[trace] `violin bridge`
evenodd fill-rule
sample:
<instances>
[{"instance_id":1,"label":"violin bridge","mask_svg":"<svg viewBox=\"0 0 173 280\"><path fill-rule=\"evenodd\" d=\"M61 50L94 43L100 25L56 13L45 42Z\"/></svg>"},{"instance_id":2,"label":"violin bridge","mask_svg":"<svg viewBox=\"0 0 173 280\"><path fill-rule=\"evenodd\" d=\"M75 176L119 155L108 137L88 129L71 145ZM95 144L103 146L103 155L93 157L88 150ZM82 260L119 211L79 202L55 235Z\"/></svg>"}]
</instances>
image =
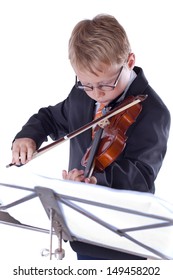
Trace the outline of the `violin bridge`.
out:
<instances>
[{"instance_id":1,"label":"violin bridge","mask_svg":"<svg viewBox=\"0 0 173 280\"><path fill-rule=\"evenodd\" d=\"M103 119L105 120L101 120L98 124L101 128L103 128L110 124L110 121L107 119Z\"/></svg>"}]
</instances>

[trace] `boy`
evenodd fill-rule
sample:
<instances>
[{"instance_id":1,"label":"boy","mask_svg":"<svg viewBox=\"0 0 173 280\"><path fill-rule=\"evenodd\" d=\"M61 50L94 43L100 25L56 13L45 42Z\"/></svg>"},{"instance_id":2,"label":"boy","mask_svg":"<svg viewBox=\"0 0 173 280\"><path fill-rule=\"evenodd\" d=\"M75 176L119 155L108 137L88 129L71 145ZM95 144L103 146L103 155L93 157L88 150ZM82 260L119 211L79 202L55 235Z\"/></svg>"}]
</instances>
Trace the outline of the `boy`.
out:
<instances>
[{"instance_id":1,"label":"boy","mask_svg":"<svg viewBox=\"0 0 173 280\"><path fill-rule=\"evenodd\" d=\"M140 67L135 66L135 56L131 49L128 38L124 29L114 17L109 15L99 15L91 20L84 20L79 22L73 29L69 43L69 58L76 76L76 80L75 85L66 99L54 106L49 106L46 108L41 108L38 113L32 116L16 136L12 148L12 164L24 164L32 159L33 154L49 136L55 140L71 132L92 121L99 105L113 109L129 96L148 95L147 99L142 104L142 110L137 118L135 123L130 126L127 132L127 140L125 148L118 158L101 172L94 171L91 177L85 178L84 173L84 168L81 164L81 161L92 140L92 130L90 129L70 140L70 147L69 170L63 170L62 175L64 179L90 183L102 185L111 188L154 193L155 188L154 182L161 167L166 151L170 125L170 115L168 110L161 99L151 87L148 83L143 71ZM71 246L77 253L77 259L146 259L142 257L80 242L71 242Z\"/></svg>"}]
</instances>

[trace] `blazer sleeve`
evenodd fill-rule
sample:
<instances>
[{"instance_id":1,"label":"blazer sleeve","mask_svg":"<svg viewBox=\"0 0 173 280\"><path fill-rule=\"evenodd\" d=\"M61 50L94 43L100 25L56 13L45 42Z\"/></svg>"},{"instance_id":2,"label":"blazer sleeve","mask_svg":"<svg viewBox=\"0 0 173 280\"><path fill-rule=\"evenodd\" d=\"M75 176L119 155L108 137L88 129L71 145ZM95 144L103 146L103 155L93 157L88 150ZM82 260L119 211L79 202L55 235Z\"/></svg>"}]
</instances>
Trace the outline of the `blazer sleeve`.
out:
<instances>
[{"instance_id":1,"label":"blazer sleeve","mask_svg":"<svg viewBox=\"0 0 173 280\"><path fill-rule=\"evenodd\" d=\"M30 117L26 124L22 127L21 131L16 134L15 139L25 137L30 138L34 140L38 149L44 141L47 141L47 136L49 136L54 140L55 140L63 136L68 133L68 125L67 116L68 108L67 110L68 104L68 99L67 97L66 101L61 102L54 106L50 106L43 108L40 109L37 113Z\"/></svg>"}]
</instances>

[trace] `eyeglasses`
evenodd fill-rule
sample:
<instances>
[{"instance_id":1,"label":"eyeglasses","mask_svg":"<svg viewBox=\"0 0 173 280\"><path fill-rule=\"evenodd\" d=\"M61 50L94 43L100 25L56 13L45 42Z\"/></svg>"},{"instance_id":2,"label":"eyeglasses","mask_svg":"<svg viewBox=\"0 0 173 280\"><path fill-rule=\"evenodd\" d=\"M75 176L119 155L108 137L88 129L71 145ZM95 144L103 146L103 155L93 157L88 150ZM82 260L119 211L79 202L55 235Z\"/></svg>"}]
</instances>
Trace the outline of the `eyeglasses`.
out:
<instances>
[{"instance_id":1,"label":"eyeglasses","mask_svg":"<svg viewBox=\"0 0 173 280\"><path fill-rule=\"evenodd\" d=\"M96 88L102 91L110 91L114 90L118 83L121 76L122 71L124 67L124 65L123 65L120 70L118 76L113 84L114 85L101 84L96 87L92 86L84 85L79 84L79 80L78 82L77 77L76 75L75 86L78 90L79 89L86 91L93 91L94 88Z\"/></svg>"}]
</instances>

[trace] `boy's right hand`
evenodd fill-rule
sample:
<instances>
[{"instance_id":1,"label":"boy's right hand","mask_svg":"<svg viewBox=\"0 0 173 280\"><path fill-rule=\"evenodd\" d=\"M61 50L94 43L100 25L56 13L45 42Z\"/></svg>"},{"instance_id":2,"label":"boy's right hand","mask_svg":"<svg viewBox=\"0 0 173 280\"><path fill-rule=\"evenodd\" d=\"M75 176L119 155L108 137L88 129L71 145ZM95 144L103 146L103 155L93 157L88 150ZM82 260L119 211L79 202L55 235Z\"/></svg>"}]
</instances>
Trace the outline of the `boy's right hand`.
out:
<instances>
[{"instance_id":1,"label":"boy's right hand","mask_svg":"<svg viewBox=\"0 0 173 280\"><path fill-rule=\"evenodd\" d=\"M35 141L30 138L19 138L14 140L12 147L12 163L16 165L26 164L26 163L32 159L32 157L36 150L36 145Z\"/></svg>"}]
</instances>

